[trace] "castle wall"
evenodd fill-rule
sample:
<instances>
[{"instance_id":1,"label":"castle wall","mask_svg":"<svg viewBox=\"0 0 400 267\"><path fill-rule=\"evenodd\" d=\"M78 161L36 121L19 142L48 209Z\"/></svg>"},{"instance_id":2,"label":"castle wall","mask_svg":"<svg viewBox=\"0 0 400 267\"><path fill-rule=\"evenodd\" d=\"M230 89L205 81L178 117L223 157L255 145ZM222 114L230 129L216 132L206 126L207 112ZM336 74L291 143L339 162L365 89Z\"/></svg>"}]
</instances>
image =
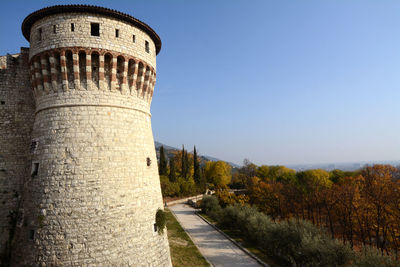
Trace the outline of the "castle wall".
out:
<instances>
[{"instance_id":1,"label":"castle wall","mask_svg":"<svg viewBox=\"0 0 400 267\"><path fill-rule=\"evenodd\" d=\"M10 231L13 232L15 221L12 220L16 215L21 197L22 187L25 177L28 175L30 162L30 148L31 134L34 117L34 101L29 79L28 57L28 53L27 49L22 49L21 54L2 56L0 58L0 166L0 256L0 265L7 253L10 237Z\"/></svg>"},{"instance_id":2,"label":"castle wall","mask_svg":"<svg viewBox=\"0 0 400 267\"><path fill-rule=\"evenodd\" d=\"M21 251L24 257L14 257L26 260L21 265L31 262L68 266L72 264L93 264L97 266L163 266L169 263L169 253L166 233L160 235L154 231L155 215L157 209L163 207L150 116L147 109L138 109L133 105L127 105L126 97L117 94L96 91L84 92L73 90L72 92L49 95L39 99L33 137L38 143L32 162L39 163L38 174L30 179L28 191L30 201L25 204L21 239L16 242L28 244ZM67 105L59 106L60 94ZM85 99L86 105L81 105L80 99ZM147 157L152 163L147 166ZM29 240L33 230L34 238Z\"/></svg>"},{"instance_id":3,"label":"castle wall","mask_svg":"<svg viewBox=\"0 0 400 267\"><path fill-rule=\"evenodd\" d=\"M64 13L39 19L32 25L29 72L36 105L32 139L33 147L19 215L13 245L12 266L36 265L41 266L171 266L171 262L166 231L159 235L154 227L156 211L163 208L157 162L151 126L150 106L155 82L155 44L147 34L129 24L110 17L83 13ZM90 23L100 23L100 37L90 36ZM115 37L115 29L119 29L119 38ZM150 51L146 53L146 41ZM75 28L71 32L71 22ZM135 43L131 41L135 33Z\"/></svg>"},{"instance_id":4,"label":"castle wall","mask_svg":"<svg viewBox=\"0 0 400 267\"><path fill-rule=\"evenodd\" d=\"M31 43L30 58L38 53L55 48L70 47L75 47L98 48L114 51L120 53L128 54L146 62L156 70L156 52L155 45L150 36L143 31L125 22L109 17L105 17L100 15L79 13L65 13L67 14L49 16L38 21L34 24L31 30L30 43ZM100 27L100 36L91 36L91 23L99 23ZM149 43L149 53L147 53L145 45L146 41ZM119 29L119 37L116 37L115 29ZM71 31L71 24L73 23L74 31ZM133 35L135 35L135 42L133 42ZM56 33L54 33L54 25L56 28ZM41 34L38 30L41 29Z\"/></svg>"}]
</instances>

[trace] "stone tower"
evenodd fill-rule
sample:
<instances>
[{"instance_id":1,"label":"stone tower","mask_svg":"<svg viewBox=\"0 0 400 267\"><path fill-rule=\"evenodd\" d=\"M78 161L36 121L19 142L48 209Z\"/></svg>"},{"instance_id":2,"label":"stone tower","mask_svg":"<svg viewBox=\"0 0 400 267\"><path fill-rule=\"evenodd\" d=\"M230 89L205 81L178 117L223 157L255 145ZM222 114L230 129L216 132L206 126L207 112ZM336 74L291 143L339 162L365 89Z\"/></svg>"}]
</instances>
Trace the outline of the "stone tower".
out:
<instances>
[{"instance_id":1,"label":"stone tower","mask_svg":"<svg viewBox=\"0 0 400 267\"><path fill-rule=\"evenodd\" d=\"M45 8L30 14L22 23L23 36L30 42L29 63L31 82L36 108L30 146L30 175L25 179L12 247L11 266L171 266L167 234L157 234L155 223L155 213L163 207L151 122L150 108L156 76L156 56L161 48L161 39L149 26L129 15L106 8L82 5L65 5Z\"/></svg>"}]
</instances>

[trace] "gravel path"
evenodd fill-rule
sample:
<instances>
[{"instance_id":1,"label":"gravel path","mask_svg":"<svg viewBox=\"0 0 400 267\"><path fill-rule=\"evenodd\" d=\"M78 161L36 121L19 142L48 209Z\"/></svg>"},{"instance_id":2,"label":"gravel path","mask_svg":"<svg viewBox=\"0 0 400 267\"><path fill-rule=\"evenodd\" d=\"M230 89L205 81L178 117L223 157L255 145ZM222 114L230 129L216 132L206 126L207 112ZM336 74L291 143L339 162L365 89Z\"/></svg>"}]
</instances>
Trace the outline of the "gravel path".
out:
<instances>
[{"instance_id":1,"label":"gravel path","mask_svg":"<svg viewBox=\"0 0 400 267\"><path fill-rule=\"evenodd\" d=\"M184 229L190 236L202 254L209 262L215 266L227 266L231 267L236 266L261 266L258 263L212 227L205 222L195 214L195 209L183 204L178 204L168 208L176 215L179 222Z\"/></svg>"}]
</instances>

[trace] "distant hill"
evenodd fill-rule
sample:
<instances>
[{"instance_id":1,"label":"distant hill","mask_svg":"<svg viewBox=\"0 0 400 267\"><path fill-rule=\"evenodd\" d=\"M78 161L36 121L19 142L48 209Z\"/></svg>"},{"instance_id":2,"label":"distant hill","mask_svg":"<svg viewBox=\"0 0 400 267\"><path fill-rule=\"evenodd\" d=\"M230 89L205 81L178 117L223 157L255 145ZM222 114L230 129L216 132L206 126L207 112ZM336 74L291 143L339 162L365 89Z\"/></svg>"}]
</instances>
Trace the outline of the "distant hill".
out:
<instances>
[{"instance_id":1,"label":"distant hill","mask_svg":"<svg viewBox=\"0 0 400 267\"><path fill-rule=\"evenodd\" d=\"M354 171L362 168L367 165L382 164L395 166L400 166L400 160L396 161L374 161L352 162L335 163L317 164L300 164L286 165L286 167L294 169L297 171L300 171L312 169L323 169L329 171L336 169L339 169L345 171Z\"/></svg>"},{"instance_id":2,"label":"distant hill","mask_svg":"<svg viewBox=\"0 0 400 267\"><path fill-rule=\"evenodd\" d=\"M396 167L400 165L400 160L395 161L373 161L351 162L334 163L306 164L288 164L284 166L293 169L297 171L302 171L312 169L323 169L329 171L336 169L339 169L345 171L354 171L362 168L366 165L382 164L386 164L391 165ZM180 151L181 149L169 146L156 141L155 140L155 145L158 159L159 157L159 147L163 146L168 157L172 157L175 151ZM205 155L199 155L202 164L207 161L217 161L222 160L217 158ZM241 167L240 165L230 162L226 162L231 165L234 171Z\"/></svg>"},{"instance_id":3,"label":"distant hill","mask_svg":"<svg viewBox=\"0 0 400 267\"><path fill-rule=\"evenodd\" d=\"M169 146L156 141L155 142L155 146L158 160L159 158L159 150L161 146L163 146L165 152L168 157L169 158L173 156L175 151L180 151L181 149ZM205 155L199 155L200 161L201 163L205 163L207 161L220 161L221 159ZM234 168L237 168L241 166L231 162L226 162ZM192 153L194 151L191 151L187 150Z\"/></svg>"}]
</instances>

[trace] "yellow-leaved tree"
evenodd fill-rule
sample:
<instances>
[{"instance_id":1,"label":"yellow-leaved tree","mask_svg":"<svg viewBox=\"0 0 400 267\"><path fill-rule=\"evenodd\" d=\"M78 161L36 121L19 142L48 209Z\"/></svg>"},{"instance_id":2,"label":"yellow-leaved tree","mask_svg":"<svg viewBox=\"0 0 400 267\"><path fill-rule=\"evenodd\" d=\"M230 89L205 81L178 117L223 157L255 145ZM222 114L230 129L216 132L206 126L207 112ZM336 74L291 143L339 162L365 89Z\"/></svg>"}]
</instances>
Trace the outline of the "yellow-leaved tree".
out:
<instances>
[{"instance_id":1,"label":"yellow-leaved tree","mask_svg":"<svg viewBox=\"0 0 400 267\"><path fill-rule=\"evenodd\" d=\"M225 162L224 161L220 161L214 162L208 161L204 167L204 171L207 182L210 183L214 184L216 186L223 186L229 184L231 180L232 175L231 174L231 166Z\"/></svg>"}]
</instances>

